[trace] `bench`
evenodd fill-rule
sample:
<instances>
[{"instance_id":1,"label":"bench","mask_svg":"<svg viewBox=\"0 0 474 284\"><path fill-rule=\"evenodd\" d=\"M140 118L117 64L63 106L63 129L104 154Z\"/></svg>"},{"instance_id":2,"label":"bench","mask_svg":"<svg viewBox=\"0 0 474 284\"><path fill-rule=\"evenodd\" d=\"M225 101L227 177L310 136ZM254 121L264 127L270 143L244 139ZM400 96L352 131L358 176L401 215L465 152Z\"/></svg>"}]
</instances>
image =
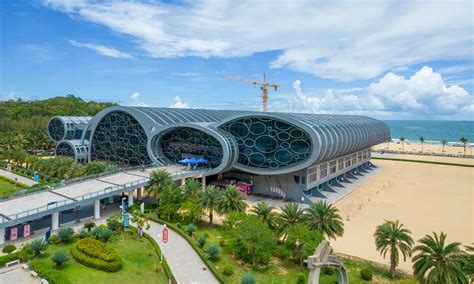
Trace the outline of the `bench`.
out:
<instances>
[{"instance_id":1,"label":"bench","mask_svg":"<svg viewBox=\"0 0 474 284\"><path fill-rule=\"evenodd\" d=\"M32 277L36 279L38 276L38 275L35 271L31 271L30 273Z\"/></svg>"},{"instance_id":2,"label":"bench","mask_svg":"<svg viewBox=\"0 0 474 284\"><path fill-rule=\"evenodd\" d=\"M26 264L24 264L21 266L23 270L28 271L29 270L29 266Z\"/></svg>"},{"instance_id":3,"label":"bench","mask_svg":"<svg viewBox=\"0 0 474 284\"><path fill-rule=\"evenodd\" d=\"M49 282L45 279L41 279L41 284L49 284Z\"/></svg>"},{"instance_id":4,"label":"bench","mask_svg":"<svg viewBox=\"0 0 474 284\"><path fill-rule=\"evenodd\" d=\"M19 261L21 260L17 259L6 263L6 267L10 267L9 266L14 264L18 264L21 262Z\"/></svg>"}]
</instances>

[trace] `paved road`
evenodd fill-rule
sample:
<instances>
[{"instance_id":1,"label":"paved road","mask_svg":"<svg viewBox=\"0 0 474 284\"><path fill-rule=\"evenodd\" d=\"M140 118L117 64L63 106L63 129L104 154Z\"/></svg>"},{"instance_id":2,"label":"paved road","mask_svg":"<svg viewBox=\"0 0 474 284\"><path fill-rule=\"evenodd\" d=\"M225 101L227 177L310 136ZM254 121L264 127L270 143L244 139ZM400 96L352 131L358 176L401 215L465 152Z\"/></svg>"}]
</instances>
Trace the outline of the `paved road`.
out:
<instances>
[{"instance_id":1,"label":"paved road","mask_svg":"<svg viewBox=\"0 0 474 284\"><path fill-rule=\"evenodd\" d=\"M150 229L146 232L156 240L160 247L178 283L186 284L209 283L219 283L212 273L208 269L206 265L197 254L188 242L181 236L177 233L169 229L169 240L165 245L158 238L158 234L161 234L162 227L160 224L150 221Z\"/></svg>"},{"instance_id":2,"label":"paved road","mask_svg":"<svg viewBox=\"0 0 474 284\"><path fill-rule=\"evenodd\" d=\"M24 184L31 186L35 184L34 180L12 173L2 169L0 169L0 175L7 177L14 180L17 178L17 181Z\"/></svg>"},{"instance_id":3,"label":"paved road","mask_svg":"<svg viewBox=\"0 0 474 284\"><path fill-rule=\"evenodd\" d=\"M35 279L30 275L30 273L22 270L19 265L15 267L17 268L7 268L0 271L0 283L5 283L7 284L11 283L20 284L37 284L41 283L40 279L39 277Z\"/></svg>"}]
</instances>

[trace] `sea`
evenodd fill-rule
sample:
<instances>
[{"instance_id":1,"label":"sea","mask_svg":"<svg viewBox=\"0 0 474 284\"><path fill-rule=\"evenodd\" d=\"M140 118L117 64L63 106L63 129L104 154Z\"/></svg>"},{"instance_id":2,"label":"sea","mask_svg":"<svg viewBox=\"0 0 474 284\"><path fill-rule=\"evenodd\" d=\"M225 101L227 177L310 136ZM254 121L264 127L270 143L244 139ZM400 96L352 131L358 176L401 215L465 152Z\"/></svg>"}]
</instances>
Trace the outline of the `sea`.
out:
<instances>
[{"instance_id":1,"label":"sea","mask_svg":"<svg viewBox=\"0 0 474 284\"><path fill-rule=\"evenodd\" d=\"M384 121L390 128L392 140L396 141L401 137L405 137L405 141L419 142L419 137L423 136L425 140L425 143L436 144L443 140L447 140L451 144L460 144L459 138L464 137L468 139L470 145L474 145L474 121L441 121L431 120L427 121L423 120L386 120Z\"/></svg>"}]
</instances>

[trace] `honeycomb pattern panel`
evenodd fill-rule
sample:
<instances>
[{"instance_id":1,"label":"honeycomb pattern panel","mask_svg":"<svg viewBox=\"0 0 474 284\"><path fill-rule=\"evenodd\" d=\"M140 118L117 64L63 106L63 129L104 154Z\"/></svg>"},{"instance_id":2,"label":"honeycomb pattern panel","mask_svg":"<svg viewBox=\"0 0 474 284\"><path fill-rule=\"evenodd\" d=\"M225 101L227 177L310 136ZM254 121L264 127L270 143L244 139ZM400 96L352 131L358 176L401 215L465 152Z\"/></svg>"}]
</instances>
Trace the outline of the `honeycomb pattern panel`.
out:
<instances>
[{"instance_id":1,"label":"honeycomb pattern panel","mask_svg":"<svg viewBox=\"0 0 474 284\"><path fill-rule=\"evenodd\" d=\"M223 157L223 150L221 145L217 139L210 135L202 131L191 128L178 128L180 129L175 129L159 137L159 139L152 145L155 156L161 156L157 153L161 152L166 158L175 163L176 163L186 157L195 157L200 156L209 161L210 168L215 168L221 164Z\"/></svg>"},{"instance_id":2,"label":"honeycomb pattern panel","mask_svg":"<svg viewBox=\"0 0 474 284\"><path fill-rule=\"evenodd\" d=\"M91 145L91 159L109 162L125 166L134 166L151 163L147 150L147 137L145 132L137 120L132 116L125 112L120 111L116 111L107 114L98 124L93 135Z\"/></svg>"},{"instance_id":3,"label":"honeycomb pattern panel","mask_svg":"<svg viewBox=\"0 0 474 284\"><path fill-rule=\"evenodd\" d=\"M58 144L57 148L56 149L56 156L65 157L71 157L75 158L75 154L74 150L70 144L68 143L63 143L65 142Z\"/></svg>"},{"instance_id":4,"label":"honeycomb pattern panel","mask_svg":"<svg viewBox=\"0 0 474 284\"><path fill-rule=\"evenodd\" d=\"M49 135L55 142L59 142L60 141L64 138L65 134L65 129L64 124L61 120L57 118L54 118L49 122L48 127L48 131Z\"/></svg>"},{"instance_id":5,"label":"honeycomb pattern panel","mask_svg":"<svg viewBox=\"0 0 474 284\"><path fill-rule=\"evenodd\" d=\"M239 152L237 163L245 166L264 169L283 168L302 161L308 158L311 152L311 144L310 139L306 132L299 128L283 121L274 119L257 117L239 119L228 122L220 127L234 136L238 144Z\"/></svg>"}]
</instances>

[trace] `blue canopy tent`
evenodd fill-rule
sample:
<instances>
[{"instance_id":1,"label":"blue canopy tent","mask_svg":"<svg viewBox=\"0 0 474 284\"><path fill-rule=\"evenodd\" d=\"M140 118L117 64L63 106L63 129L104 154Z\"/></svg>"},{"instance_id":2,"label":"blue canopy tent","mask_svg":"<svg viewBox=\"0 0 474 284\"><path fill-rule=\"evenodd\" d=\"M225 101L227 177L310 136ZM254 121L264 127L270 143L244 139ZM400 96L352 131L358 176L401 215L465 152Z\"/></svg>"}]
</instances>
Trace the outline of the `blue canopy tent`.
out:
<instances>
[{"instance_id":1,"label":"blue canopy tent","mask_svg":"<svg viewBox=\"0 0 474 284\"><path fill-rule=\"evenodd\" d=\"M203 158L199 158L197 161L198 163L203 164L208 163L208 160L207 160Z\"/></svg>"},{"instance_id":2,"label":"blue canopy tent","mask_svg":"<svg viewBox=\"0 0 474 284\"><path fill-rule=\"evenodd\" d=\"M188 158L185 158L181 160L180 159L179 163L186 164L190 163L192 161Z\"/></svg>"}]
</instances>

